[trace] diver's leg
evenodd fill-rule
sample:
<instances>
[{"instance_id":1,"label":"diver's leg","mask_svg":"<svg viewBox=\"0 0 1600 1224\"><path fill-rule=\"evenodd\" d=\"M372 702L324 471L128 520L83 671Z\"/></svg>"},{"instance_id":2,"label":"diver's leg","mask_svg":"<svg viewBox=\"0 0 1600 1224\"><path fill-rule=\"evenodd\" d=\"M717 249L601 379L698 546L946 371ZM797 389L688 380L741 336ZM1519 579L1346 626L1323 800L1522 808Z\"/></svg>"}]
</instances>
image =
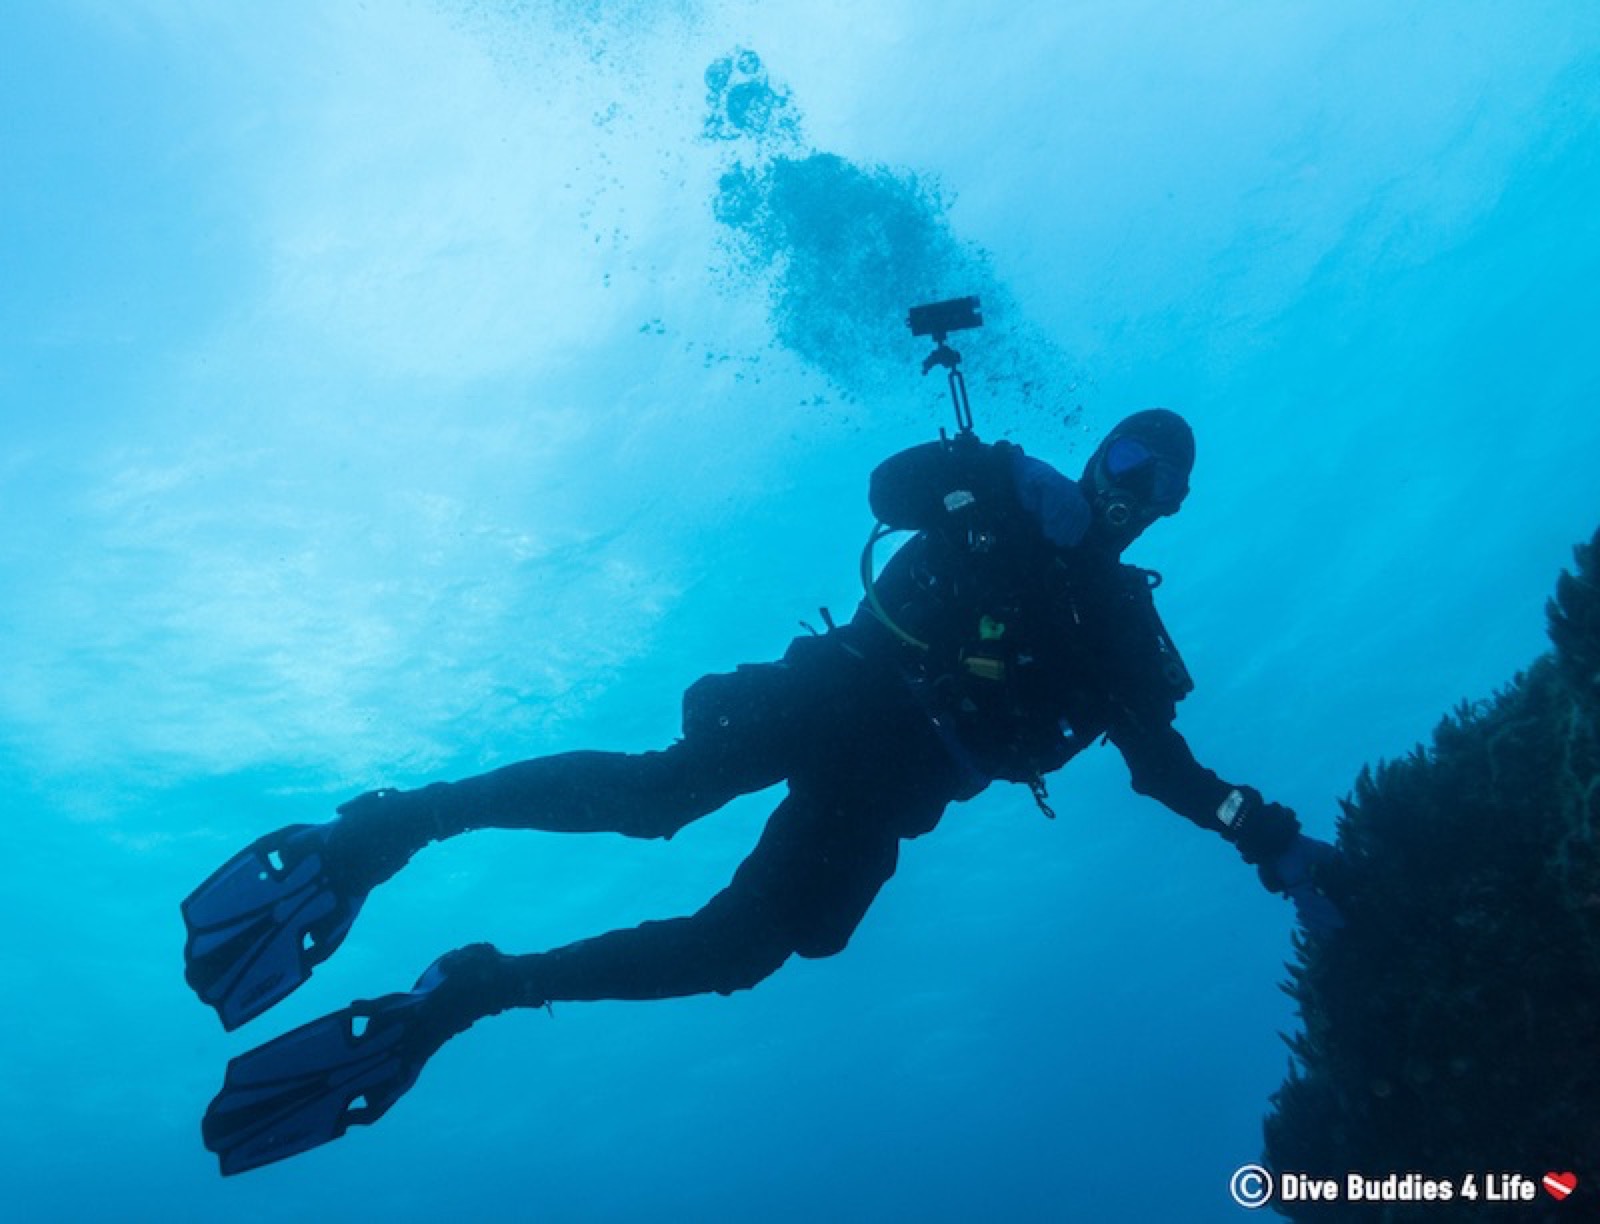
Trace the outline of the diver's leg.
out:
<instances>
[{"instance_id":1,"label":"diver's leg","mask_svg":"<svg viewBox=\"0 0 1600 1224\"><path fill-rule=\"evenodd\" d=\"M639 838L669 838L687 824L719 808L736 795L763 789L786 777L801 747L794 708L799 698L793 671L782 664L743 665L733 674L704 677L686 692L683 707L684 738L663 751L636 754L578 751L529 760L454 783L438 783L413 791L379 790L342 805L339 819L329 830L328 857L334 870L363 892L388 879L425 845L477 828L521 828L557 832L613 832Z\"/></svg>"},{"instance_id":2,"label":"diver's leg","mask_svg":"<svg viewBox=\"0 0 1600 1224\"><path fill-rule=\"evenodd\" d=\"M528 761L454 784L438 784L412 792L372 791L341 807L338 821L290 826L258 839L219 868L181 906L189 936L185 948L187 981L232 1029L295 990L342 943L370 890L395 874L422 846L469 829L489 827L615 832L638 837L669 837L685 824L718 808L735 795L764 788L787 776L813 743L820 688L787 663L741 666L735 673L702 678L684 695L683 740L664 751L640 754L577 752Z\"/></svg>"},{"instance_id":3,"label":"diver's leg","mask_svg":"<svg viewBox=\"0 0 1600 1224\"><path fill-rule=\"evenodd\" d=\"M485 1016L560 1000L651 999L749 988L773 972L792 954L823 955L839 950L896 864L897 840L892 832L834 806L808 804L792 795L776 811L760 841L727 888L692 916L617 931L538 955L508 958L485 944L458 949L435 962L410 992L354 1004L235 1059L202 1127L206 1144L221 1157L223 1173L237 1173L332 1140L353 1124L374 1121L408 1090L430 1056L448 1040Z\"/></svg>"},{"instance_id":4,"label":"diver's leg","mask_svg":"<svg viewBox=\"0 0 1600 1224\"><path fill-rule=\"evenodd\" d=\"M759 753L737 762L698 735L661 752L638 755L580 752L525 762L456 784L439 784L412 792L374 792L341 807L339 820L320 825L296 825L265 836L235 855L184 901L186 978L204 1001L216 1007L225 1026L234 1029L293 991L342 943L370 890L392 876L425 844L470 828L492 826L578 831L606 829L641 837L665 837L739 792L778 780L755 771L764 763Z\"/></svg>"},{"instance_id":5,"label":"diver's leg","mask_svg":"<svg viewBox=\"0 0 1600 1224\"><path fill-rule=\"evenodd\" d=\"M790 789L728 887L694 915L612 932L544 953L504 958L489 996L499 1009L561 1001L663 998L710 992L727 993L753 986L795 954L813 959L841 952L897 864L899 841L931 831L962 783L941 746L919 722L876 721L872 740L836 741L827 761L814 761L790 779Z\"/></svg>"},{"instance_id":6,"label":"diver's leg","mask_svg":"<svg viewBox=\"0 0 1600 1224\"><path fill-rule=\"evenodd\" d=\"M754 792L798 773L834 771L844 760L869 773L881 768L880 754L857 752L864 727L877 738L910 715L915 730L905 742L928 738L922 715L908 701L896 676L865 670L862 655L830 636L795 640L781 662L738 666L735 672L702 677L683 694L683 739L665 751L640 754L574 752L527 761L456 783L440 783L411 792L375 791L344 805L329 835L328 858L364 890L393 876L422 846L478 827L525 828L560 832L610 831L636 837L666 838L740 794Z\"/></svg>"},{"instance_id":7,"label":"diver's leg","mask_svg":"<svg viewBox=\"0 0 1600 1224\"><path fill-rule=\"evenodd\" d=\"M607 933L544 953L507 957L486 999L496 1012L507 1006L539 1006L553 1001L642 1000L748 989L778 969L793 953L816 958L840 952L897 864L898 839L890 823L848 804L825 801L820 796L790 793L775 812L754 851L740 867L729 885L696 914Z\"/></svg>"},{"instance_id":8,"label":"diver's leg","mask_svg":"<svg viewBox=\"0 0 1600 1224\"><path fill-rule=\"evenodd\" d=\"M363 892L392 877L418 850L431 843L479 828L529 829L556 832L612 832L638 838L669 838L690 822L717 809L739 793L772 784L782 777L728 769L722 756L693 741L680 741L664 751L630 754L590 751L569 752L521 762L457 782L433 784L413 791L382 790L368 793L340 807L338 820L329 829L328 859Z\"/></svg>"}]
</instances>

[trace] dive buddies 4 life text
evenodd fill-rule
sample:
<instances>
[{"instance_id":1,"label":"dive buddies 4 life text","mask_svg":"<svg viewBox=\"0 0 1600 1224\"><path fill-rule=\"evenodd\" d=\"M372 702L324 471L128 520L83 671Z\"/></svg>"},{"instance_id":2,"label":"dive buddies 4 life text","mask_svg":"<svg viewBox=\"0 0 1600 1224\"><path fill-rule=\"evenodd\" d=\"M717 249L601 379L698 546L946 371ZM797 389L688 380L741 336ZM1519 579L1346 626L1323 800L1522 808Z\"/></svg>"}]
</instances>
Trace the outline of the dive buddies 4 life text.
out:
<instances>
[{"instance_id":1,"label":"dive buddies 4 life text","mask_svg":"<svg viewBox=\"0 0 1600 1224\"><path fill-rule=\"evenodd\" d=\"M1393 1173L1377 1177L1351 1171L1342 1178L1319 1177L1288 1170L1273 1174L1260 1165L1244 1165L1233 1174L1229 1184L1230 1195L1243 1207L1254 1209L1277 1203L1382 1203L1405 1202L1529 1204L1542 1195L1561 1203L1573 1196L1579 1183L1574 1173L1553 1171L1534 1178L1519 1172L1472 1172L1453 1178L1429 1177L1417 1172Z\"/></svg>"}]
</instances>

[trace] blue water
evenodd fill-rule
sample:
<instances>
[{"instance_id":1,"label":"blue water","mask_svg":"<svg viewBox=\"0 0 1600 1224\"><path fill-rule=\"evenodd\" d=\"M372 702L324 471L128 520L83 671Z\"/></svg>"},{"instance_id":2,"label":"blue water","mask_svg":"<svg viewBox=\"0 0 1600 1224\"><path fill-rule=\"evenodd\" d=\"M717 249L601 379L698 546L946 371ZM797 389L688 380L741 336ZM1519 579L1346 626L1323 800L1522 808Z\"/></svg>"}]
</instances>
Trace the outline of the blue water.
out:
<instances>
[{"instance_id":1,"label":"blue water","mask_svg":"<svg viewBox=\"0 0 1600 1224\"><path fill-rule=\"evenodd\" d=\"M1290 914L1221 843L1132 794L1114 753L1090 753L1056 781L1053 825L1019 788L997 787L916 843L847 951L730 998L581 1006L501 1017L451 1044L388 1118L314 1154L223 1182L197 1128L230 1055L350 1000L403 987L441 951L481 938L521 952L698 906L751 847L772 796L747 797L665 845L490 832L429 851L372 899L349 942L297 997L231 1036L183 985L178 900L245 841L380 784L407 786L571 747L651 748L676 734L679 692L700 674L774 656L820 604L850 609L873 464L950 422L943 387L900 322L913 301L979 292L990 324L961 338L979 427L1076 472L1098 432L1136 407L1178 407L1200 435L1193 498L1132 557L1167 573L1162 610L1200 685L1179 721L1204 763L1294 806L1321 836L1363 762L1407 752L1457 700L1484 696L1542 649L1542 604L1569 551L1599 520L1600 9L1579 3L957 3L629 3L192 5L63 1L0 13L0 778L7 800L0 1124L8 1218L35 1220L525 1219L530 1220L1233 1220L1227 1176L1260 1153L1260 1119L1284 1071Z\"/></svg>"}]
</instances>

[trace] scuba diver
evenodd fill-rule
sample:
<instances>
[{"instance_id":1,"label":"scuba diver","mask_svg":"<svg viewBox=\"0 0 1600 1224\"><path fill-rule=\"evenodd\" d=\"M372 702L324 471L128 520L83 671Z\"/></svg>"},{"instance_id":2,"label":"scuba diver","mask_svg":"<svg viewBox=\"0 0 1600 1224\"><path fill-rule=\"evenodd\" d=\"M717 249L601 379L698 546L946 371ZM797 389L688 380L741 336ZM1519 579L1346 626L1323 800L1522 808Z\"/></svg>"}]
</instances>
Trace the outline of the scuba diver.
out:
<instances>
[{"instance_id":1,"label":"scuba diver","mask_svg":"<svg viewBox=\"0 0 1600 1224\"><path fill-rule=\"evenodd\" d=\"M865 597L851 621L794 640L781 659L699 679L683 696L682 737L663 750L632 754L580 750L526 761L458 782L373 791L344 804L328 824L294 825L261 838L223 866L185 901L187 980L231 1032L286 997L340 946L367 896L426 845L478 828L512 828L666 838L737 797L786 781L787 790L729 885L693 914L617 930L538 954L511 956L479 943L443 955L409 991L354 1003L234 1059L201 1127L226 1176L312 1149L381 1116L409 1089L434 1051L479 1020L508 1010L572 1001L656 999L751 988L795 955L816 959L840 952L896 866L899 841L931 832L949 804L971 799L997 779L1026 785L1049 816L1045 778L1097 740L1109 740L1128 763L1133 789L1230 842L1270 889L1290 897L1308 934L1327 935L1343 920L1322 886L1335 849L1304 834L1293 811L1202 767L1172 722L1192 682L1152 602L1157 576L1122 562L1121 553L1158 519L1177 513L1188 492L1195 444L1188 424L1170 410L1139 411L1111 429L1075 481L1011 443L984 444L972 432L959 385L957 434L895 454L872 473L868 501L880 524L862 557ZM891 530L915 533L874 578L872 546ZM960 361L935 332L949 370L956 395Z\"/></svg>"}]
</instances>

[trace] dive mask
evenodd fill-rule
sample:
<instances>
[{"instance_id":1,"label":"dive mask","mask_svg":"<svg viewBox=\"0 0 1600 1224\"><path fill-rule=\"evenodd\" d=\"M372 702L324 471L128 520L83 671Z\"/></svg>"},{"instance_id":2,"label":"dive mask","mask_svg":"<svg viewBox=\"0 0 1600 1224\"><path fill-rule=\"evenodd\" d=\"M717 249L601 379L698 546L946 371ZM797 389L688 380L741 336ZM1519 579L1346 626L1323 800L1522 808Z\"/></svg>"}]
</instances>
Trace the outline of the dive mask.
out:
<instances>
[{"instance_id":1,"label":"dive mask","mask_svg":"<svg viewBox=\"0 0 1600 1224\"><path fill-rule=\"evenodd\" d=\"M1137 436L1125 435L1110 439L1095 473L1097 492L1135 501L1156 516L1169 515L1176 512L1188 491L1187 473L1182 467L1154 451ZM1132 513L1131 505L1125 513Z\"/></svg>"}]
</instances>

